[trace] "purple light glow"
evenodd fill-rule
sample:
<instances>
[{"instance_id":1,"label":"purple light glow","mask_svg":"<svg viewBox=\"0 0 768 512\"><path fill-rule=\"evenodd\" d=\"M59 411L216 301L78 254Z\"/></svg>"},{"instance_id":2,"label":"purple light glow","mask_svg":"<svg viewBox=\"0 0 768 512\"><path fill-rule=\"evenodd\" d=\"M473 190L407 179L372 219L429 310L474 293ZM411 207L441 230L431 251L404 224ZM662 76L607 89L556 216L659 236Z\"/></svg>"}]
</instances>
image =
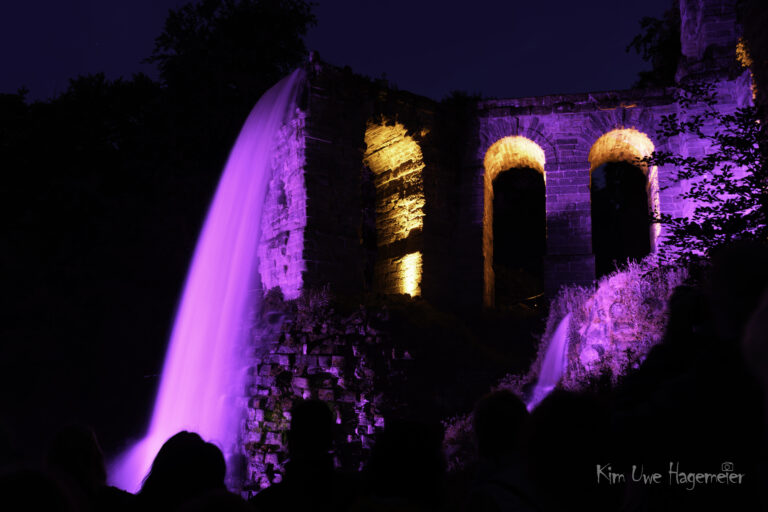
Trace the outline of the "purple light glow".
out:
<instances>
[{"instance_id":1,"label":"purple light glow","mask_svg":"<svg viewBox=\"0 0 768 512\"><path fill-rule=\"evenodd\" d=\"M557 385L563 376L567 362L566 358L569 336L568 337L571 320L571 313L567 313L563 318L558 325L553 335L547 350L540 372L539 377L527 406L529 411L533 410Z\"/></svg>"},{"instance_id":2,"label":"purple light glow","mask_svg":"<svg viewBox=\"0 0 768 512\"><path fill-rule=\"evenodd\" d=\"M182 429L197 432L205 439L218 445L226 453L231 453L236 443L240 413L237 399L243 395L243 366L240 356L250 337L249 315L260 302L261 292L256 258L260 237L262 208L270 175L275 135L295 108L295 100L305 75L299 68L264 94L250 113L230 154L197 244L175 320L149 430L145 437L120 457L111 468L111 483L132 492L138 490L158 450L167 439Z\"/></svg>"}]
</instances>

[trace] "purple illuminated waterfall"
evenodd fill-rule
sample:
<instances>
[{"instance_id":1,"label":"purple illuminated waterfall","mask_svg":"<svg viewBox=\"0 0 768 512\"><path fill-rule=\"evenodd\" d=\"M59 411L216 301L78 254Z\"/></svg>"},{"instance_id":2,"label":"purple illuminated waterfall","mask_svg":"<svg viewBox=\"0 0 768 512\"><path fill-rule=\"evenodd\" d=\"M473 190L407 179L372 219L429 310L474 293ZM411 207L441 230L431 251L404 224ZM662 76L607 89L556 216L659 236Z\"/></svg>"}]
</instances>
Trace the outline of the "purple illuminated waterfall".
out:
<instances>
[{"instance_id":1,"label":"purple illuminated waterfall","mask_svg":"<svg viewBox=\"0 0 768 512\"><path fill-rule=\"evenodd\" d=\"M161 445L177 431L186 430L197 432L206 440L216 443L225 453L230 453L236 443L240 416L237 397L243 394L243 365L239 360L249 336L249 315L257 305L261 295L256 255L260 239L261 214L269 180L275 136L294 111L297 95L304 78L303 70L296 70L265 93L250 113L232 149L198 240L174 323L150 425L145 437L119 458L111 469L113 484L132 492L137 491Z\"/></svg>"},{"instance_id":2,"label":"purple illuminated waterfall","mask_svg":"<svg viewBox=\"0 0 768 512\"><path fill-rule=\"evenodd\" d=\"M570 327L571 313L567 313L563 318L558 325L551 339L541 366L538 379L527 405L529 411L536 407L555 387L559 382L563 375L567 361L568 335Z\"/></svg>"}]
</instances>

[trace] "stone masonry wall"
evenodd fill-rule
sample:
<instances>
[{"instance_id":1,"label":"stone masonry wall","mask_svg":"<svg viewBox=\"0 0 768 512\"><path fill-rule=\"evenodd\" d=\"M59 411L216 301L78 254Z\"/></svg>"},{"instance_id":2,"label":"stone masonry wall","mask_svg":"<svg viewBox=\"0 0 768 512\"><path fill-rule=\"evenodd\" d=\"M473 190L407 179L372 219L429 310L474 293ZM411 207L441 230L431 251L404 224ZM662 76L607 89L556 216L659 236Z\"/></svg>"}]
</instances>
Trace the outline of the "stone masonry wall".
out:
<instances>
[{"instance_id":1,"label":"stone masonry wall","mask_svg":"<svg viewBox=\"0 0 768 512\"><path fill-rule=\"evenodd\" d=\"M275 144L271 168L271 176L262 214L262 236L258 251L260 272L263 288L268 290L278 286L286 298L293 299L299 296L303 287L303 274L306 268L303 256L304 246L304 237L307 221L307 200L305 184L305 122L306 114L298 109L294 118L281 129Z\"/></svg>"},{"instance_id":2,"label":"stone masonry wall","mask_svg":"<svg viewBox=\"0 0 768 512\"><path fill-rule=\"evenodd\" d=\"M465 192L473 195L476 205L474 222L479 232L482 220L483 188L478 184L484 174L483 159L490 146L507 135L521 135L538 144L545 154L547 229L547 256L545 264L546 289L551 294L564 284L589 285L595 277L591 235L591 208L589 151L599 138L614 129L633 128L647 136L657 151L672 151L685 156L701 156L710 150L705 141L689 137L678 137L669 141L658 131L662 116L680 112L675 97L675 88L589 94L565 95L509 100L492 100L481 103L479 107L478 144L475 155L474 166L478 177L472 184L474 190ZM663 167L651 169L647 176L657 181L650 184L649 193L658 190L658 208L660 213L675 216L690 215L694 204L679 197L688 184L674 182L675 169ZM717 80L718 106L724 113L749 104L751 92L747 73L743 72L734 78ZM658 242L663 243L663 229Z\"/></svg>"},{"instance_id":3,"label":"stone masonry wall","mask_svg":"<svg viewBox=\"0 0 768 512\"><path fill-rule=\"evenodd\" d=\"M565 95L509 100L490 100L479 104L478 145L475 152L474 166L479 177L484 175L483 160L489 147L501 138L512 135L519 135L527 138L539 145L545 154L547 229L547 255L545 263L545 287L551 294L564 284L589 285L595 277L591 235L590 164L587 158L591 147L600 136L616 128L635 128L649 136L657 149L665 149L667 141L655 136L660 115L673 112L675 107L671 90L653 90L634 90L612 93ZM474 191L475 202L482 205L483 189L479 187Z\"/></svg>"},{"instance_id":4,"label":"stone masonry wall","mask_svg":"<svg viewBox=\"0 0 768 512\"><path fill-rule=\"evenodd\" d=\"M290 424L290 410L295 401L303 399L317 399L326 402L337 418L336 444L340 448L335 452L336 466L345 471L358 471L369 453L375 433L383 429L385 417L398 409L397 390L404 388L404 377L411 364L410 354L395 345L387 332L376 326L387 323L388 317L386 309L362 308L350 314L341 314L335 311L329 300L327 292L309 292L297 301L285 302L275 290L266 298L260 326L255 333L261 340L262 347L254 359L250 374L249 400L241 433L246 466L244 490L255 492L281 480L287 458L287 434Z\"/></svg>"},{"instance_id":5,"label":"stone masonry wall","mask_svg":"<svg viewBox=\"0 0 768 512\"><path fill-rule=\"evenodd\" d=\"M681 80L687 77L709 78L726 75L736 67L734 56L735 47L741 31L737 19L736 0L679 0L681 24L681 47L682 57L678 68L677 79Z\"/></svg>"},{"instance_id":6,"label":"stone masonry wall","mask_svg":"<svg viewBox=\"0 0 768 512\"><path fill-rule=\"evenodd\" d=\"M383 293L405 293L412 296L421 295L424 211L425 202L423 172L425 165L420 145L400 123L369 123L365 133L366 150L363 162L373 171L376 201L375 212L376 243L378 256L375 263L374 272L375 289Z\"/></svg>"},{"instance_id":7,"label":"stone masonry wall","mask_svg":"<svg viewBox=\"0 0 768 512\"><path fill-rule=\"evenodd\" d=\"M336 291L353 294L368 291L391 293L411 293L402 287L414 272L418 277L410 290L429 300L439 301L459 293L447 291L450 281L445 275L453 245L450 230L452 218L428 219L429 211L435 211L435 217L452 211L445 195L455 192L443 183L453 183L453 172L446 163L436 115L437 104L429 99L390 89L383 84L325 64L315 67L311 73L306 130L306 153L307 227L305 234L306 287L319 287L329 283ZM408 156L393 169L381 169L373 174L376 196L367 197L365 174L373 169L365 164L367 147L365 134L372 125L387 130L399 125L400 137L413 141L421 153ZM372 250L366 239L366 211L375 211L376 239Z\"/></svg>"},{"instance_id":8,"label":"stone masonry wall","mask_svg":"<svg viewBox=\"0 0 768 512\"><path fill-rule=\"evenodd\" d=\"M518 135L534 141L545 154L547 248L545 262L545 288L550 295L565 284L590 284L595 277L592 232L589 152L597 139L615 129L636 129L650 139L655 149L696 156L709 150L701 141L689 138L663 139L657 129L662 116L678 112L674 88L576 94L481 101L463 118L455 115L461 108L394 89L383 83L320 62L315 56L309 66L309 83L302 112L282 133L265 212L260 269L265 290L279 285L287 298L296 297L301 290L329 285L338 293L357 294L372 291L418 295L442 307L455 308L493 304L492 257L493 235L483 228L488 193L483 164L487 149L504 137ZM681 0L683 58L678 78L695 77L718 81L722 109L729 110L750 103L749 75L735 67L735 39L738 35L732 0ZM649 169L651 201L663 213L675 216L689 214L694 207L678 197L687 185L673 182L674 168ZM389 142L368 147L365 132L373 127L383 130L399 129L398 138L411 140L418 151L390 168L372 169L377 152ZM663 242L663 233L651 235L654 243Z\"/></svg>"}]
</instances>

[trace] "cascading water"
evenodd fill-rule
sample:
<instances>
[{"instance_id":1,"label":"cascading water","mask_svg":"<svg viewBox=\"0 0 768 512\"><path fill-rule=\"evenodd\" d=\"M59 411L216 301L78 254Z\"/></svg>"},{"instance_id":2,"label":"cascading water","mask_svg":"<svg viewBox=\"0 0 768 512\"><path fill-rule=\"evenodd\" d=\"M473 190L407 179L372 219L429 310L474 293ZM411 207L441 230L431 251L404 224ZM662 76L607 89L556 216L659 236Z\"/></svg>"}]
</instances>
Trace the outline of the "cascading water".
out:
<instances>
[{"instance_id":1,"label":"cascading water","mask_svg":"<svg viewBox=\"0 0 768 512\"><path fill-rule=\"evenodd\" d=\"M207 216L197 244L173 327L160 384L149 429L145 437L119 458L111 469L112 484L132 492L137 491L157 452L165 441L180 430L193 430L228 453L236 442L240 413L236 398L243 390L241 354L249 335L248 317L261 300L256 254L260 238L261 214L269 180L275 136L294 110L299 89L304 80L304 71L298 69L267 91L251 111L232 149Z\"/></svg>"},{"instance_id":2,"label":"cascading water","mask_svg":"<svg viewBox=\"0 0 768 512\"><path fill-rule=\"evenodd\" d=\"M567 313L563 318L558 325L553 335L541 366L538 379L527 405L529 411L535 408L555 387L559 382L563 375L567 361L568 334L570 329L571 313Z\"/></svg>"}]
</instances>

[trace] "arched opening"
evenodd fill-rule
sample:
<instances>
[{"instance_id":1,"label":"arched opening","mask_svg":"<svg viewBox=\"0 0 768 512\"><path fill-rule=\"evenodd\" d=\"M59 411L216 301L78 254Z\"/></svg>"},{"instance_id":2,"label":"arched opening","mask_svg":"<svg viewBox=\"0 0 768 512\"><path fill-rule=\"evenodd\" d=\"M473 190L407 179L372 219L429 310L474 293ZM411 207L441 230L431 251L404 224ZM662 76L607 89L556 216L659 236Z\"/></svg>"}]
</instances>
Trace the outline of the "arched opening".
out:
<instances>
[{"instance_id":1,"label":"arched opening","mask_svg":"<svg viewBox=\"0 0 768 512\"><path fill-rule=\"evenodd\" d=\"M420 146L401 123L388 124L383 122L378 124L369 123L365 133L366 150L363 161L373 174L373 187L375 191L375 219L376 257L373 280L374 288L382 293L399 293L414 296L421 295L422 271L422 235L425 200L422 172L425 166Z\"/></svg>"},{"instance_id":2,"label":"arched opening","mask_svg":"<svg viewBox=\"0 0 768 512\"><path fill-rule=\"evenodd\" d=\"M546 249L546 221L545 186L542 174L531 168L517 168L507 172L503 172L494 180L493 219L494 244L493 267L495 278L495 301L498 306L513 304L526 298L538 295L543 289L543 260Z\"/></svg>"},{"instance_id":3,"label":"arched opening","mask_svg":"<svg viewBox=\"0 0 768 512\"><path fill-rule=\"evenodd\" d=\"M546 249L546 201L544 168L545 158L543 150L533 141L521 136L509 136L498 141L487 150L484 162L485 174L484 251L485 263L485 305L508 306L540 293L543 289L543 260Z\"/></svg>"},{"instance_id":4,"label":"arched opening","mask_svg":"<svg viewBox=\"0 0 768 512\"><path fill-rule=\"evenodd\" d=\"M643 159L651 155L655 146L645 134L633 129L617 129L600 136L589 152L590 170L592 245L595 262L596 277L601 277L623 267L630 261L639 261L653 251L656 237L655 224L651 224L651 212L658 209L658 188L655 168L650 169Z\"/></svg>"}]
</instances>

